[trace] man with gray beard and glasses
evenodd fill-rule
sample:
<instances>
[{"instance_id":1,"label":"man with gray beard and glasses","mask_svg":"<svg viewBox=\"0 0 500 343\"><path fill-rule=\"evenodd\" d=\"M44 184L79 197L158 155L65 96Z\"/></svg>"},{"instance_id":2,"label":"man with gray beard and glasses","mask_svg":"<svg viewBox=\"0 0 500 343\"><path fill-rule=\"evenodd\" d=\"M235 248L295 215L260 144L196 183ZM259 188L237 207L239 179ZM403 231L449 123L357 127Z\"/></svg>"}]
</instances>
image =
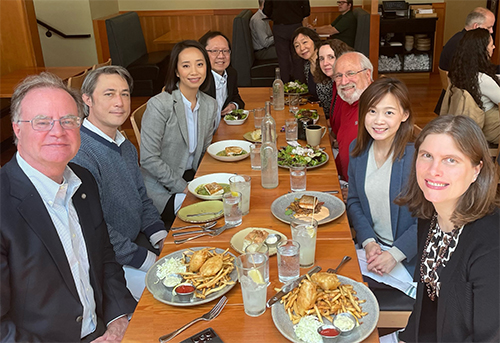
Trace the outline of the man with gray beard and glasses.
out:
<instances>
[{"instance_id":1,"label":"man with gray beard and glasses","mask_svg":"<svg viewBox=\"0 0 500 343\"><path fill-rule=\"evenodd\" d=\"M340 56L337 60L334 66L334 73L333 77L335 81L338 95L333 113L330 122L332 132L336 137L338 144L339 152L335 159L337 168L339 175L343 180L348 181L349 147L350 143L357 137L358 129L358 101L361 95L364 91L373 81L372 77L373 67L368 58L359 52L349 52Z\"/></svg>"}]
</instances>

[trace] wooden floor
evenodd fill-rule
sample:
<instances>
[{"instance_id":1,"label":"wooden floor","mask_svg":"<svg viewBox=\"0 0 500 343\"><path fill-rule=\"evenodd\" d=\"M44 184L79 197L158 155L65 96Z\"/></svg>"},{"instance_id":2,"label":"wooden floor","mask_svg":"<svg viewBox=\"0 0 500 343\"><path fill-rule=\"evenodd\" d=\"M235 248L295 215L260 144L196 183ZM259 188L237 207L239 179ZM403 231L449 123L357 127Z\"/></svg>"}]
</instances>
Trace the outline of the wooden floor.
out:
<instances>
[{"instance_id":1,"label":"wooden floor","mask_svg":"<svg viewBox=\"0 0 500 343\"><path fill-rule=\"evenodd\" d=\"M433 111L441 93L441 86L439 74L428 74L424 73L414 74L388 74L385 76L390 76L397 77L404 81L408 87L411 95L412 107L415 118L416 124L422 128L430 121L436 117ZM11 159L17 149L12 143L7 146L1 146L0 163L2 166ZM132 97L132 111L148 101L149 97ZM136 142L130 122L128 119L122 127L126 132L130 140L135 144Z\"/></svg>"}]
</instances>

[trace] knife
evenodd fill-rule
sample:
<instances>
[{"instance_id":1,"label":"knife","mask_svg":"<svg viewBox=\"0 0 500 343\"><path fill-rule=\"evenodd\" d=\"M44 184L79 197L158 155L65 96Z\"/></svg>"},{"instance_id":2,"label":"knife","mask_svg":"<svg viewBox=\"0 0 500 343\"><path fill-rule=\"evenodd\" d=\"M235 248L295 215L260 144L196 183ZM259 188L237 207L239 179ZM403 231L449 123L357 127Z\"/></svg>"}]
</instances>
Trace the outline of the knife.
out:
<instances>
[{"instance_id":1,"label":"knife","mask_svg":"<svg viewBox=\"0 0 500 343\"><path fill-rule=\"evenodd\" d=\"M285 295L294 289L299 286L300 282L305 278L306 278L306 274L285 285L282 288L279 292L269 299L267 303L267 307L270 308L273 304L277 302ZM307 271L307 275L311 276L313 274L318 272L322 269L320 266L316 266L308 272Z\"/></svg>"}]
</instances>

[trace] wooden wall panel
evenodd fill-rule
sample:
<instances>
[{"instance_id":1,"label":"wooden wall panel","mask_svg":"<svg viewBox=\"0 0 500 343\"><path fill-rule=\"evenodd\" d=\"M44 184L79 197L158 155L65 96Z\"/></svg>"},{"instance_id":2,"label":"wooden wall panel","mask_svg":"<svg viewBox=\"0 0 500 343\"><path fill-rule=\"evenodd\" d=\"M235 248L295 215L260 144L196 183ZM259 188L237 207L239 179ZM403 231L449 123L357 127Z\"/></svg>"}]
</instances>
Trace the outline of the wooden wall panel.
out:
<instances>
[{"instance_id":1,"label":"wooden wall panel","mask_svg":"<svg viewBox=\"0 0 500 343\"><path fill-rule=\"evenodd\" d=\"M439 58L443 49L444 43L445 16L446 12L446 3L433 3L432 5L434 10L437 14L438 19L436 23L436 29L434 43L434 53L433 68L433 72L438 73L439 62Z\"/></svg>"}]
</instances>

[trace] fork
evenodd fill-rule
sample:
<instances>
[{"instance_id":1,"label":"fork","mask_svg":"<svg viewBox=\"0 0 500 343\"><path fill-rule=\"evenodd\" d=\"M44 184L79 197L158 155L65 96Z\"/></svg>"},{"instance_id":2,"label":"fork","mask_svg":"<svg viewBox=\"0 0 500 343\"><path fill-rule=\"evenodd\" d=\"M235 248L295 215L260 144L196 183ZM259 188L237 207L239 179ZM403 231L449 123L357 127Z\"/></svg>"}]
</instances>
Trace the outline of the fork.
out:
<instances>
[{"instance_id":1,"label":"fork","mask_svg":"<svg viewBox=\"0 0 500 343\"><path fill-rule=\"evenodd\" d=\"M193 234L197 234L207 232L209 233L218 230L216 229L211 228L216 225L215 224L212 226L208 227L204 227L200 230L189 231L179 232L174 232L172 235L172 237L176 238L180 236L183 236Z\"/></svg>"},{"instance_id":2,"label":"fork","mask_svg":"<svg viewBox=\"0 0 500 343\"><path fill-rule=\"evenodd\" d=\"M226 224L225 225L219 228L212 232L205 232L195 236L183 239L178 240L174 240L174 243L177 244L181 244L194 239L205 236L209 236L214 237L219 235L227 229L231 227Z\"/></svg>"},{"instance_id":3,"label":"fork","mask_svg":"<svg viewBox=\"0 0 500 343\"><path fill-rule=\"evenodd\" d=\"M202 320L209 321L216 318L221 312L225 306L227 304L228 300L226 296L222 296L218 302L211 310L200 317L195 319L176 330L159 338L160 343L166 342L170 340L189 327L195 323Z\"/></svg>"},{"instance_id":4,"label":"fork","mask_svg":"<svg viewBox=\"0 0 500 343\"><path fill-rule=\"evenodd\" d=\"M330 268L326 271L329 273L335 273L335 275L340 268L344 264L351 260L351 257L349 256L344 256L340 263L339 264L335 269Z\"/></svg>"},{"instance_id":5,"label":"fork","mask_svg":"<svg viewBox=\"0 0 500 343\"><path fill-rule=\"evenodd\" d=\"M189 228L210 228L214 227L217 223L217 221L212 221L201 225L199 224L183 226L181 227L171 228L170 231L174 232L182 230Z\"/></svg>"}]
</instances>

